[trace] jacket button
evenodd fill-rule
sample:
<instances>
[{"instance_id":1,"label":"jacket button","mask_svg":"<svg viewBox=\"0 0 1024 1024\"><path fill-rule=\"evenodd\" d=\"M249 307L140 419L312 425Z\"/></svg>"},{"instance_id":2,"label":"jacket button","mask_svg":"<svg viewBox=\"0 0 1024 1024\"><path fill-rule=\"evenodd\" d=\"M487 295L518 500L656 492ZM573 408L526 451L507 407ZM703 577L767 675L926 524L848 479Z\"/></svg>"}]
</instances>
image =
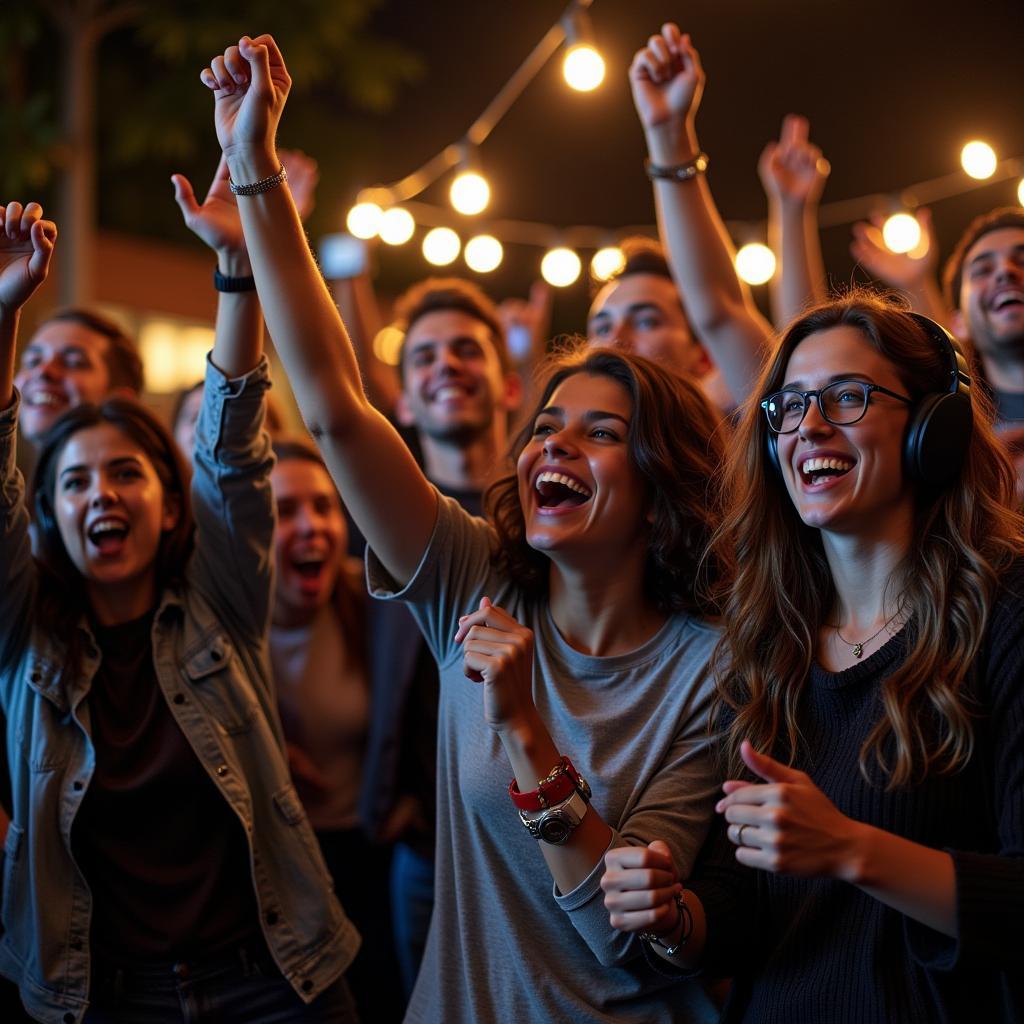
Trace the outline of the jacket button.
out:
<instances>
[{"instance_id":1,"label":"jacket button","mask_svg":"<svg viewBox=\"0 0 1024 1024\"><path fill-rule=\"evenodd\" d=\"M74 790L79 791L83 790L83 783L79 780L75 780L72 785Z\"/></svg>"},{"instance_id":2,"label":"jacket button","mask_svg":"<svg viewBox=\"0 0 1024 1024\"><path fill-rule=\"evenodd\" d=\"M174 694L173 698L173 702L178 705L183 705L186 701L185 695L179 692Z\"/></svg>"},{"instance_id":3,"label":"jacket button","mask_svg":"<svg viewBox=\"0 0 1024 1024\"><path fill-rule=\"evenodd\" d=\"M229 771L229 767L225 764L221 763L216 769L216 773L219 777L223 777L227 775Z\"/></svg>"},{"instance_id":4,"label":"jacket button","mask_svg":"<svg viewBox=\"0 0 1024 1024\"><path fill-rule=\"evenodd\" d=\"M266 913L265 918L266 923L271 926L276 924L279 919L279 914L275 911L271 910Z\"/></svg>"},{"instance_id":5,"label":"jacket button","mask_svg":"<svg viewBox=\"0 0 1024 1024\"><path fill-rule=\"evenodd\" d=\"M314 988L314 984L312 980L308 978L302 981L301 987L304 992L310 992Z\"/></svg>"}]
</instances>

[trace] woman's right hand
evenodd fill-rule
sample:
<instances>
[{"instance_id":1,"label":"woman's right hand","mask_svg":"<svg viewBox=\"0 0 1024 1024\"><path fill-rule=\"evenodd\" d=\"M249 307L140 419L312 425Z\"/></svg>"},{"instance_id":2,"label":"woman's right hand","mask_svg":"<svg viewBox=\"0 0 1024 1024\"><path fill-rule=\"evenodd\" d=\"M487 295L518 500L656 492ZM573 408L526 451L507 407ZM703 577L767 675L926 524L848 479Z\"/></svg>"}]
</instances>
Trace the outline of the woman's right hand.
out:
<instances>
[{"instance_id":1,"label":"woman's right hand","mask_svg":"<svg viewBox=\"0 0 1024 1024\"><path fill-rule=\"evenodd\" d=\"M680 924L680 916L674 897L683 890L668 845L657 839L646 846L625 846L612 849L605 855L605 871L601 883L612 926L624 932L647 932L674 940Z\"/></svg>"},{"instance_id":2,"label":"woman's right hand","mask_svg":"<svg viewBox=\"0 0 1024 1024\"><path fill-rule=\"evenodd\" d=\"M39 203L31 202L25 205L15 202L0 207L0 314L16 313L46 279L57 235L57 228L53 221L43 219L43 210Z\"/></svg>"},{"instance_id":3,"label":"woman's right hand","mask_svg":"<svg viewBox=\"0 0 1024 1024\"><path fill-rule=\"evenodd\" d=\"M201 71L201 82L213 91L215 100L215 124L218 139L230 165L234 164L232 157L250 153L276 160L275 139L278 125L292 83L280 52L271 35L265 34L254 38L243 36L237 46L231 46L211 60L210 66Z\"/></svg>"}]
</instances>

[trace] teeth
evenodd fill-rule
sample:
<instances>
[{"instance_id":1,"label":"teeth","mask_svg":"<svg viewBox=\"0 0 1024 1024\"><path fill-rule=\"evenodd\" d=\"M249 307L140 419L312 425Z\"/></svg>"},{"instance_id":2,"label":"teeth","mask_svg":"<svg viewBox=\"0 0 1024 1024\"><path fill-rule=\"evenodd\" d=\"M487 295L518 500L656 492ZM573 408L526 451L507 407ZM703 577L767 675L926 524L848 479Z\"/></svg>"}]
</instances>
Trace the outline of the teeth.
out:
<instances>
[{"instance_id":1,"label":"teeth","mask_svg":"<svg viewBox=\"0 0 1024 1024\"><path fill-rule=\"evenodd\" d=\"M124 532L125 528L124 524L116 521L102 521L93 525L90 532L96 534L111 532L113 531Z\"/></svg>"},{"instance_id":2,"label":"teeth","mask_svg":"<svg viewBox=\"0 0 1024 1024\"><path fill-rule=\"evenodd\" d=\"M996 298L994 302L994 308L999 309L1010 302L1024 303L1024 292L1015 290L1001 292Z\"/></svg>"},{"instance_id":3,"label":"teeth","mask_svg":"<svg viewBox=\"0 0 1024 1024\"><path fill-rule=\"evenodd\" d=\"M441 388L436 391L434 396L435 400L442 401L454 398L462 397L468 393L466 388L450 385Z\"/></svg>"},{"instance_id":4,"label":"teeth","mask_svg":"<svg viewBox=\"0 0 1024 1024\"><path fill-rule=\"evenodd\" d=\"M575 480L563 474L547 471L539 475L536 482L537 485L547 482L555 482L563 485L587 498L591 497L591 492Z\"/></svg>"},{"instance_id":5,"label":"teeth","mask_svg":"<svg viewBox=\"0 0 1024 1024\"><path fill-rule=\"evenodd\" d=\"M801 468L803 473L808 474L814 472L828 469L840 471L846 471L853 468L854 463L846 460L832 457L825 458L815 457L804 461Z\"/></svg>"},{"instance_id":6,"label":"teeth","mask_svg":"<svg viewBox=\"0 0 1024 1024\"><path fill-rule=\"evenodd\" d=\"M40 406L57 407L65 404L64 400L58 396L45 392L36 392L28 399L28 404L32 406Z\"/></svg>"}]
</instances>

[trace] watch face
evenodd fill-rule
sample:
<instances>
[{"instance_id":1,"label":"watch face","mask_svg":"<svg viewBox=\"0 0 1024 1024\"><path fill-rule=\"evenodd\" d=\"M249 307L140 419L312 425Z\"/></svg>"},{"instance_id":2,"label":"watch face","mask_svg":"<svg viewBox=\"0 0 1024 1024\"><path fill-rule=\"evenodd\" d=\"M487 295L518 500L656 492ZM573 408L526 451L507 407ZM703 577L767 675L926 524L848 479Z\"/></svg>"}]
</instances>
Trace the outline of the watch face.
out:
<instances>
[{"instance_id":1,"label":"watch face","mask_svg":"<svg viewBox=\"0 0 1024 1024\"><path fill-rule=\"evenodd\" d=\"M572 832L573 828L563 815L556 813L547 815L541 822L539 828L541 839L550 844L559 845L564 843Z\"/></svg>"}]
</instances>

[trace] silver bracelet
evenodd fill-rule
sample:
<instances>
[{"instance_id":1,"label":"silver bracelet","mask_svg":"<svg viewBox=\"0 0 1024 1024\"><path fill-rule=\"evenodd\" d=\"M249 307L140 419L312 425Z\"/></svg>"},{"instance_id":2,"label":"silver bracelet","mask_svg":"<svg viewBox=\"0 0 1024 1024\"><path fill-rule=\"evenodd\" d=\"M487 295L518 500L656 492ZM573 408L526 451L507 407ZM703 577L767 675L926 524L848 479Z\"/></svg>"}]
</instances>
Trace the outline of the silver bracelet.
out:
<instances>
[{"instance_id":1,"label":"silver bracelet","mask_svg":"<svg viewBox=\"0 0 1024 1024\"><path fill-rule=\"evenodd\" d=\"M687 942L693 932L693 916L681 893L677 893L674 898L678 916L676 926L683 925L678 941L671 945L666 945L660 937L650 932L641 932L639 936L640 940L657 946L664 950L667 956L674 956Z\"/></svg>"},{"instance_id":2,"label":"silver bracelet","mask_svg":"<svg viewBox=\"0 0 1024 1024\"><path fill-rule=\"evenodd\" d=\"M703 150L691 160L680 165L662 166L653 164L649 159L645 161L645 169L648 176L651 180L659 179L676 181L680 182L689 180L706 171L709 163L709 156Z\"/></svg>"},{"instance_id":3,"label":"silver bracelet","mask_svg":"<svg viewBox=\"0 0 1024 1024\"><path fill-rule=\"evenodd\" d=\"M280 185L287 180L287 173L283 163L278 172L253 183L240 185L229 179L229 188L234 195L250 196L267 192Z\"/></svg>"}]
</instances>

